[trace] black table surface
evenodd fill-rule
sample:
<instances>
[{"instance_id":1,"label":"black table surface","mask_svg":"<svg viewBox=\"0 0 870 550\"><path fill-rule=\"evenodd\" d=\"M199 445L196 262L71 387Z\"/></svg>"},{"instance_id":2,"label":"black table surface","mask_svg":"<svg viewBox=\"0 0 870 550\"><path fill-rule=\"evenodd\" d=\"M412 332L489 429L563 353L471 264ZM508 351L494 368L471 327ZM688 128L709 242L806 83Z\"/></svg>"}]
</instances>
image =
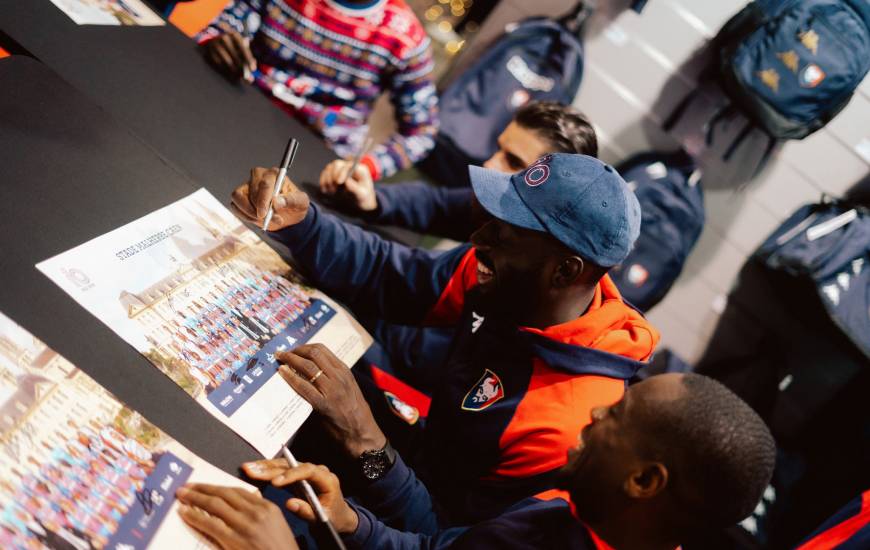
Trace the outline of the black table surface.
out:
<instances>
[{"instance_id":1,"label":"black table surface","mask_svg":"<svg viewBox=\"0 0 870 550\"><path fill-rule=\"evenodd\" d=\"M0 240L2 247L2 283L0 287L0 310L82 369L123 401L201 457L234 474L241 462L259 457L252 447L206 412L169 379L34 267L37 263L72 248L186 196L202 185L164 160L133 131L116 120L40 62L22 55L0 60L0 175ZM209 189L218 197L220 187Z\"/></svg>"},{"instance_id":2,"label":"black table surface","mask_svg":"<svg viewBox=\"0 0 870 550\"><path fill-rule=\"evenodd\" d=\"M78 25L48 0L0 0L0 30L110 114L129 127L160 155L199 184L211 188L215 194L224 196L245 179L251 166L276 166L289 137L300 139L299 154L290 175L295 181L316 181L323 166L335 157L319 138L283 112L258 90L250 86L229 82L207 65L194 42L170 24L160 27L126 27Z\"/></svg>"}]
</instances>

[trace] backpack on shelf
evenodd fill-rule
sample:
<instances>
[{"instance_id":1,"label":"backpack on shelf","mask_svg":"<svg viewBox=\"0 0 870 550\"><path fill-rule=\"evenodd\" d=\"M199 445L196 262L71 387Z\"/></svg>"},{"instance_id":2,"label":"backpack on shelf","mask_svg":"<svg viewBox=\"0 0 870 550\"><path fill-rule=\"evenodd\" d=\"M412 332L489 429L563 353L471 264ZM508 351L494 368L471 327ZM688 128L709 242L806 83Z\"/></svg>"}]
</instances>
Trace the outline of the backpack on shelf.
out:
<instances>
[{"instance_id":1,"label":"backpack on shelf","mask_svg":"<svg viewBox=\"0 0 870 550\"><path fill-rule=\"evenodd\" d=\"M803 138L823 127L845 107L870 67L870 4L865 0L757 0L750 3L727 22L713 41L714 62L706 74L718 82L730 101L715 114L707 124L707 143L711 142L716 123L736 113L743 114L749 120L724 153L723 160L728 161L741 143L755 127L768 136L767 148L759 166L759 170L779 140ZM690 93L664 124L666 129L673 127L693 98Z\"/></svg>"},{"instance_id":2,"label":"backpack on shelf","mask_svg":"<svg viewBox=\"0 0 870 550\"><path fill-rule=\"evenodd\" d=\"M580 36L580 29L589 12L587 4L581 1L569 14L558 20L542 17L533 17L511 25L473 64L456 78L442 93L439 102L440 130L433 153L419 166L443 185L460 186L468 184L467 165L480 165L498 149L497 139L519 108L533 100L549 100L570 104L578 92L583 73L583 46Z\"/></svg>"},{"instance_id":3,"label":"backpack on shelf","mask_svg":"<svg viewBox=\"0 0 870 550\"><path fill-rule=\"evenodd\" d=\"M866 356L870 359L870 209L839 200L803 206L763 243L755 255L770 269L781 271L793 276L806 278L811 281L832 320Z\"/></svg>"},{"instance_id":4,"label":"backpack on shelf","mask_svg":"<svg viewBox=\"0 0 870 550\"><path fill-rule=\"evenodd\" d=\"M647 311L662 300L680 274L687 258L701 234L705 217L702 188L699 184L700 174L691 158L683 150L675 153L665 154L652 152L639 154L620 164L617 169L635 193L641 206L642 218L640 234L633 250L623 263L610 271L610 276L625 299L642 311Z\"/></svg>"}]
</instances>

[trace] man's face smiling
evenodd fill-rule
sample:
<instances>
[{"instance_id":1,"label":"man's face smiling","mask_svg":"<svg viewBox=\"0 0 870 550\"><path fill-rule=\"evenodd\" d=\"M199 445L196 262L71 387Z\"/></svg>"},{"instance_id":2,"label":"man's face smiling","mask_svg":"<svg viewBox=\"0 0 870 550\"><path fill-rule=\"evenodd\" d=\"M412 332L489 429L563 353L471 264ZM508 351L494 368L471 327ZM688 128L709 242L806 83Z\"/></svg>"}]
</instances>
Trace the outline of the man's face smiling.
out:
<instances>
[{"instance_id":1,"label":"man's face smiling","mask_svg":"<svg viewBox=\"0 0 870 550\"><path fill-rule=\"evenodd\" d=\"M514 312L521 316L527 313L539 296L549 288L549 278L555 256L551 239L547 234L515 226L498 219L491 218L470 237L478 263L477 277L480 292L486 299L489 310L503 313Z\"/></svg>"}]
</instances>

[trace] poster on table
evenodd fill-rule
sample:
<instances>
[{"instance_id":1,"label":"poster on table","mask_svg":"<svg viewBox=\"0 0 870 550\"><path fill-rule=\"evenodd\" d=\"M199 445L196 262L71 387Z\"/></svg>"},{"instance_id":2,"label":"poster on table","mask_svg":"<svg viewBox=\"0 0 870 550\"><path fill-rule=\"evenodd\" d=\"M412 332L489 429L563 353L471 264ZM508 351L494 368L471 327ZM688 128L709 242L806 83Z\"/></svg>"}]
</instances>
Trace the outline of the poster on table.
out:
<instances>
[{"instance_id":1,"label":"poster on table","mask_svg":"<svg viewBox=\"0 0 870 550\"><path fill-rule=\"evenodd\" d=\"M116 399L100 385L4 315L0 314L0 548L45 548L69 550L171 548L212 548L209 543L185 524L177 513L175 491L189 481L254 489L199 458Z\"/></svg>"},{"instance_id":2,"label":"poster on table","mask_svg":"<svg viewBox=\"0 0 870 550\"><path fill-rule=\"evenodd\" d=\"M359 359L371 343L371 338L353 318L325 295L303 284L280 256L203 188L181 200L37 265L38 269L134 347L206 409L265 456L274 456L310 414L311 406L295 393L277 372L279 365L274 354L307 343L323 343L349 366Z\"/></svg>"},{"instance_id":3,"label":"poster on table","mask_svg":"<svg viewBox=\"0 0 870 550\"><path fill-rule=\"evenodd\" d=\"M160 26L165 25L165 21L154 12L141 0L50 0L53 4L61 10L77 24L82 25L91 25Z\"/></svg>"}]
</instances>

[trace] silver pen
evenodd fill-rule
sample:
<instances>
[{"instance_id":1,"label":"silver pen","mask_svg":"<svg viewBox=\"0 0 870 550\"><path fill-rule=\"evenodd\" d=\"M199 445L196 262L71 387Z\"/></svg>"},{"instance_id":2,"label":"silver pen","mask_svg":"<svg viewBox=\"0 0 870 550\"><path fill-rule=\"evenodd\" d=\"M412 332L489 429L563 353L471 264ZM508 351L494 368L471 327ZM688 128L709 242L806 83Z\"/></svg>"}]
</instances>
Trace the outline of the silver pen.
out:
<instances>
[{"instance_id":1,"label":"silver pen","mask_svg":"<svg viewBox=\"0 0 870 550\"><path fill-rule=\"evenodd\" d=\"M273 203L275 198L281 191L284 179L290 166L291 166L298 150L298 142L295 138L291 138L286 147L282 161L269 204L269 209L262 226L262 230L266 231L270 222L274 214Z\"/></svg>"},{"instance_id":2,"label":"silver pen","mask_svg":"<svg viewBox=\"0 0 870 550\"><path fill-rule=\"evenodd\" d=\"M329 533L336 548L340 550L346 550L341 538L330 521L313 488L307 480L303 479L298 482L302 489L307 500L312 507L318 521L324 525ZM291 468L297 468L299 464L286 445L282 448L282 454L287 461Z\"/></svg>"},{"instance_id":3,"label":"silver pen","mask_svg":"<svg viewBox=\"0 0 870 550\"><path fill-rule=\"evenodd\" d=\"M344 186L349 178L350 178L355 171L361 159L370 147L373 141L372 137L366 137L362 145L358 150L356 154L353 159L352 164L350 169L342 180L339 185Z\"/></svg>"}]
</instances>

